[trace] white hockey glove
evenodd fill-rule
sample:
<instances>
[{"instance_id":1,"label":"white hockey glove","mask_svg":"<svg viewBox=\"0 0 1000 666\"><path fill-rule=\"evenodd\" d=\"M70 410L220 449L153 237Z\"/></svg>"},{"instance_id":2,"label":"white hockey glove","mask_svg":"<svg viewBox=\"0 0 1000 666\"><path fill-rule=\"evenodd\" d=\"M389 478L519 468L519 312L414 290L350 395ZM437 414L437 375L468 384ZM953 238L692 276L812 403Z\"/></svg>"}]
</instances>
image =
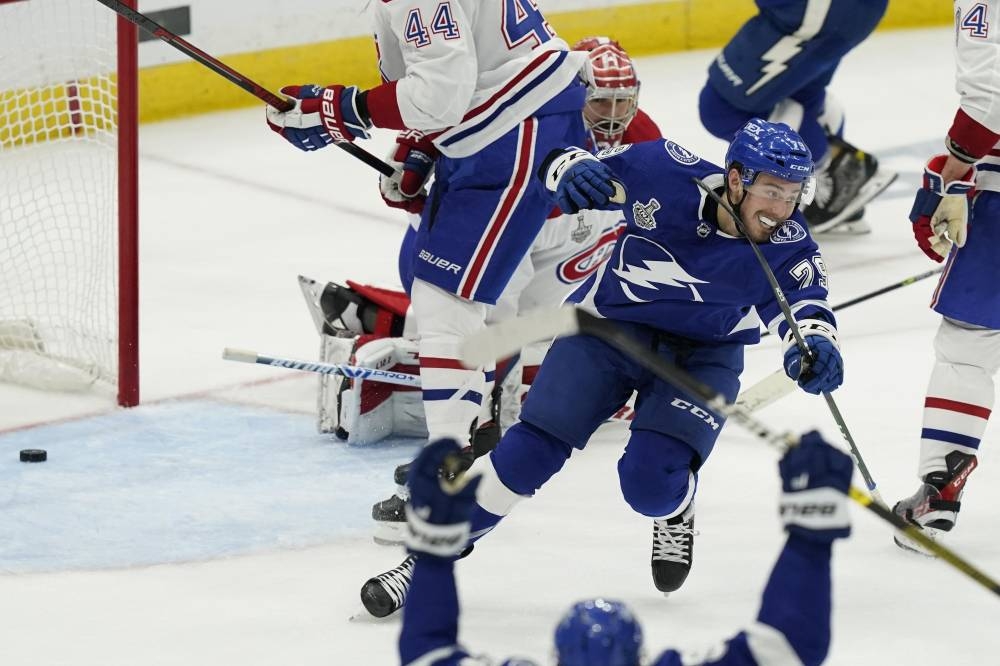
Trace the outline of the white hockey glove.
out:
<instances>
[{"instance_id":1,"label":"white hockey glove","mask_svg":"<svg viewBox=\"0 0 1000 666\"><path fill-rule=\"evenodd\" d=\"M966 241L969 212L969 201L975 191L975 167L971 166L961 180L944 183L941 173L947 160L948 155L938 155L931 158L925 167L922 187L918 190L909 216L913 226L913 233L920 248L928 257L937 262L942 262L949 254L953 245L964 247Z\"/></svg>"}]
</instances>

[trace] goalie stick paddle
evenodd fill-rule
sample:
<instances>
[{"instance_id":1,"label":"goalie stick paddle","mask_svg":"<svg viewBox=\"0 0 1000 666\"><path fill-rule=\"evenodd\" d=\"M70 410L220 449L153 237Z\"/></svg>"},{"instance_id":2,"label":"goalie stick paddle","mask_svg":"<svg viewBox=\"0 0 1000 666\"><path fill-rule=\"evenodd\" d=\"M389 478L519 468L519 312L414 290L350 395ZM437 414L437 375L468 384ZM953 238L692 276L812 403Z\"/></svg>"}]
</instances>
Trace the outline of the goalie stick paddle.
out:
<instances>
[{"instance_id":1,"label":"goalie stick paddle","mask_svg":"<svg viewBox=\"0 0 1000 666\"><path fill-rule=\"evenodd\" d=\"M322 374L335 374L354 379L367 380L412 387L420 387L420 376L410 374L343 364L334 364L268 356L261 355L254 351L231 348L224 348L222 356L223 360L227 360L264 365L311 372Z\"/></svg>"},{"instance_id":2,"label":"goalie stick paddle","mask_svg":"<svg viewBox=\"0 0 1000 666\"><path fill-rule=\"evenodd\" d=\"M337 375L349 378L387 383L416 388L421 386L420 375L381 370L346 364L334 364L263 355L255 351L233 348L224 348L222 356L224 360L257 364L327 375ZM736 404L752 412L771 403L786 394L779 385L774 376L769 376L742 392L737 399ZM632 410L623 408L610 419L613 421L631 421Z\"/></svg>"},{"instance_id":3,"label":"goalie stick paddle","mask_svg":"<svg viewBox=\"0 0 1000 666\"><path fill-rule=\"evenodd\" d=\"M751 239L739 214L726 202L721 199L716 192L697 177L691 177L697 186L730 215L738 229L747 240L770 286L791 334L804 359L801 375L809 372L808 367L815 360L815 356L806 343L788 303L787 299L767 261L756 242ZM831 414L849 447L851 455L860 471L869 491L877 502L885 506L884 502L875 482L833 397L830 392L823 392L823 396Z\"/></svg>"},{"instance_id":4,"label":"goalie stick paddle","mask_svg":"<svg viewBox=\"0 0 1000 666\"><path fill-rule=\"evenodd\" d=\"M485 360L507 355L531 342L556 336L580 334L593 336L634 359L662 379L703 400L709 408L732 419L741 426L782 452L798 444L798 438L788 433L778 433L751 415L747 409L727 402L721 394L637 341L613 322L569 306L553 310L540 310L528 316L503 322L466 338L462 350L462 361L469 366L480 366ZM1000 583L947 547L930 538L919 528L905 520L858 488L850 486L847 497L880 518L937 557L993 593L1000 596Z\"/></svg>"},{"instance_id":5,"label":"goalie stick paddle","mask_svg":"<svg viewBox=\"0 0 1000 666\"><path fill-rule=\"evenodd\" d=\"M271 92L180 37L169 31L148 17L118 0L96 0L120 16L141 28L157 38L169 44L200 64L201 64L280 111L287 111L294 107L292 102ZM350 142L336 142L335 145L387 177L393 176L395 171L392 167L355 144Z\"/></svg>"}]
</instances>

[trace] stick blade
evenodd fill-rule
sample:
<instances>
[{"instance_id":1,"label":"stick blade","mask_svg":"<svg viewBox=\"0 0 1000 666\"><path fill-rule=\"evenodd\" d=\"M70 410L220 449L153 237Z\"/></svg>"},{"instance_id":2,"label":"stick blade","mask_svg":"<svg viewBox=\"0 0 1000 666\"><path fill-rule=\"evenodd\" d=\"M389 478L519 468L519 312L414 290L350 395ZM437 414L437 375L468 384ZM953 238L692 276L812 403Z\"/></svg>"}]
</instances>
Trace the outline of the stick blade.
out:
<instances>
[{"instance_id":1,"label":"stick blade","mask_svg":"<svg viewBox=\"0 0 1000 666\"><path fill-rule=\"evenodd\" d=\"M226 360L249 363L256 363L258 359L258 354L254 351L244 349L232 348L226 347L223 351L222 358Z\"/></svg>"},{"instance_id":2,"label":"stick blade","mask_svg":"<svg viewBox=\"0 0 1000 666\"><path fill-rule=\"evenodd\" d=\"M465 338L460 351L461 359L466 366L472 368L484 366L517 353L521 348L530 343L563 335L572 335L579 331L577 312L574 306L563 306L558 308L550 308L540 309L526 315L510 319L487 327L480 331Z\"/></svg>"}]
</instances>

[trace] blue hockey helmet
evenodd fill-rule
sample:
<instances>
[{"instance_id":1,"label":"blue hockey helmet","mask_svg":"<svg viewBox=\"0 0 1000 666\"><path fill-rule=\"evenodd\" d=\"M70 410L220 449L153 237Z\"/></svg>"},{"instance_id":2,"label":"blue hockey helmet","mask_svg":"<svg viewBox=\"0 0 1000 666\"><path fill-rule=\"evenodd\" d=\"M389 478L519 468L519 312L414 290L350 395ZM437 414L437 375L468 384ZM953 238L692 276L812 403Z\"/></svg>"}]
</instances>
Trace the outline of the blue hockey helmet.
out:
<instances>
[{"instance_id":1,"label":"blue hockey helmet","mask_svg":"<svg viewBox=\"0 0 1000 666\"><path fill-rule=\"evenodd\" d=\"M813 176L814 167L811 152L799 134L786 124L769 122L755 117L749 121L737 132L728 149L725 157L726 169L731 168L735 165L740 171L741 179L745 186L750 186L759 173L768 173L789 182L805 184Z\"/></svg>"},{"instance_id":2,"label":"blue hockey helmet","mask_svg":"<svg viewBox=\"0 0 1000 666\"><path fill-rule=\"evenodd\" d=\"M641 627L629 608L623 602L597 598L576 603L565 614L555 630L555 643L559 666L639 666L643 639Z\"/></svg>"}]
</instances>

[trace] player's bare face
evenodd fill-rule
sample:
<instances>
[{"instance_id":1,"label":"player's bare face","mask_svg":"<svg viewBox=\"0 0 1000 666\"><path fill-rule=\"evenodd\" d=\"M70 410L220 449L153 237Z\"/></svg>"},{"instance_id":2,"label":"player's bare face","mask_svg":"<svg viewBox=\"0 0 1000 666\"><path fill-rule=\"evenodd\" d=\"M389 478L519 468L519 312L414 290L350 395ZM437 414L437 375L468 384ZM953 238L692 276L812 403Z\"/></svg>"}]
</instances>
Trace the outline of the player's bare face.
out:
<instances>
[{"instance_id":1,"label":"player's bare face","mask_svg":"<svg viewBox=\"0 0 1000 666\"><path fill-rule=\"evenodd\" d=\"M760 173L752 184L743 188L747 194L740 207L740 215L746 227L747 235L756 242L761 243L766 242L775 229L782 225L793 213L802 189L801 184L787 181L766 173Z\"/></svg>"}]
</instances>

